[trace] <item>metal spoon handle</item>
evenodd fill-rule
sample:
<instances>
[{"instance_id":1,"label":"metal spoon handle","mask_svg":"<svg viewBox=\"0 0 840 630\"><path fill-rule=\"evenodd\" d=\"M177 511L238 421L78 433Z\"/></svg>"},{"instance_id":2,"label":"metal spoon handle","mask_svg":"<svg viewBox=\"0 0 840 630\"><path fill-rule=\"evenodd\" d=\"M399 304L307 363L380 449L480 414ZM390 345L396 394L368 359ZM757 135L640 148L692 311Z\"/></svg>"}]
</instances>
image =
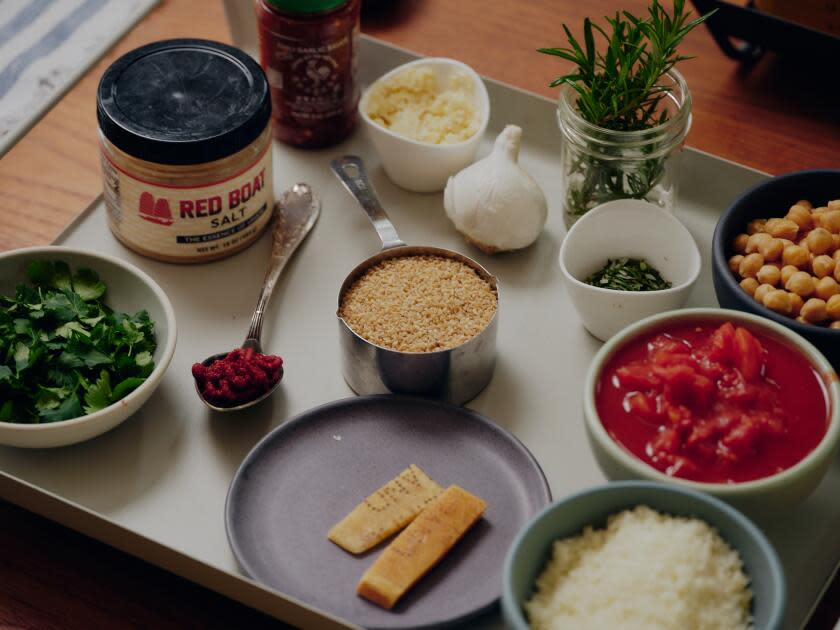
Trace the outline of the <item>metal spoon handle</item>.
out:
<instances>
[{"instance_id":1,"label":"metal spoon handle","mask_svg":"<svg viewBox=\"0 0 840 630\"><path fill-rule=\"evenodd\" d=\"M298 246L305 238L319 217L321 204L307 184L299 183L284 193L275 206L275 217L272 229L272 247L269 263L255 310L254 309L244 347L256 343L256 350L259 346L265 311L280 274Z\"/></svg>"},{"instance_id":2,"label":"metal spoon handle","mask_svg":"<svg viewBox=\"0 0 840 630\"><path fill-rule=\"evenodd\" d=\"M331 168L345 187L363 208L382 241L382 250L405 245L405 242L400 239L394 226L391 222L382 206L368 177L362 159L357 156L349 155L331 160Z\"/></svg>"}]
</instances>

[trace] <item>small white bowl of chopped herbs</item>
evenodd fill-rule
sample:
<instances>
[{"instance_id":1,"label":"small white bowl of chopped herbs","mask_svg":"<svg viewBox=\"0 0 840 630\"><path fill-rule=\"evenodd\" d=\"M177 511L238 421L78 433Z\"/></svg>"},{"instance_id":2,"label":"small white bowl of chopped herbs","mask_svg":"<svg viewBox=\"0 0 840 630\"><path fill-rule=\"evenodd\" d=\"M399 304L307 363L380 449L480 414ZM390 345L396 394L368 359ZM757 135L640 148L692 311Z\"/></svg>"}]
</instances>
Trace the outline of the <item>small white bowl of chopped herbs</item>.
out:
<instances>
[{"instance_id":1,"label":"small white bowl of chopped herbs","mask_svg":"<svg viewBox=\"0 0 840 630\"><path fill-rule=\"evenodd\" d=\"M16 250L0 254L0 444L28 448L58 447L91 439L119 425L137 411L158 387L175 351L176 335L175 314L165 293L148 275L120 259L83 250L61 247L41 247Z\"/></svg>"},{"instance_id":2,"label":"small white bowl of chopped herbs","mask_svg":"<svg viewBox=\"0 0 840 630\"><path fill-rule=\"evenodd\" d=\"M585 328L598 339L605 341L627 326L650 315L679 308L686 304L701 269L701 258L696 243L687 228L671 213L651 203L632 199L623 199L602 204L583 215L569 230L562 243L559 258L566 288Z\"/></svg>"}]
</instances>

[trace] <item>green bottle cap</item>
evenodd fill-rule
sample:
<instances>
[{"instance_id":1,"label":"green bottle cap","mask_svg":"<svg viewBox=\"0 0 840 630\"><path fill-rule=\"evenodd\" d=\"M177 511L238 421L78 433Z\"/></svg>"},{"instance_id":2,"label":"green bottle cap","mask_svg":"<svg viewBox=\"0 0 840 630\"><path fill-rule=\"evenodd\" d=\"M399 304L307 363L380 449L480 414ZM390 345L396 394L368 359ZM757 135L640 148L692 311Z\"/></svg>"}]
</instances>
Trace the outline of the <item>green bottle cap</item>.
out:
<instances>
[{"instance_id":1,"label":"green bottle cap","mask_svg":"<svg viewBox=\"0 0 840 630\"><path fill-rule=\"evenodd\" d=\"M282 11L304 14L326 12L345 4L350 0L267 0L268 4Z\"/></svg>"}]
</instances>

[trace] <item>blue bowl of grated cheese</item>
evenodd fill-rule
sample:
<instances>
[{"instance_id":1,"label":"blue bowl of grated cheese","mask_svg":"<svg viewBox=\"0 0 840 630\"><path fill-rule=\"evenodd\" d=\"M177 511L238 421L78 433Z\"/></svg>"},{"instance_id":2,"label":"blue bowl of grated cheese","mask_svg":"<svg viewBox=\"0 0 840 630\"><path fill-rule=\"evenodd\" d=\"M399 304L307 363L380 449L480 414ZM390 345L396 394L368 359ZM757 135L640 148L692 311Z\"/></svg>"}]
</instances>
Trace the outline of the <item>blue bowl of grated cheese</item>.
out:
<instances>
[{"instance_id":1,"label":"blue bowl of grated cheese","mask_svg":"<svg viewBox=\"0 0 840 630\"><path fill-rule=\"evenodd\" d=\"M655 482L623 481L593 487L551 504L533 518L519 533L507 554L503 575L502 610L509 626L518 630L558 628L592 629L599 628L646 628L652 630L683 630L694 627L775 630L782 628L786 598L786 582L778 555L761 531L743 514L716 498L695 491Z\"/></svg>"}]
</instances>

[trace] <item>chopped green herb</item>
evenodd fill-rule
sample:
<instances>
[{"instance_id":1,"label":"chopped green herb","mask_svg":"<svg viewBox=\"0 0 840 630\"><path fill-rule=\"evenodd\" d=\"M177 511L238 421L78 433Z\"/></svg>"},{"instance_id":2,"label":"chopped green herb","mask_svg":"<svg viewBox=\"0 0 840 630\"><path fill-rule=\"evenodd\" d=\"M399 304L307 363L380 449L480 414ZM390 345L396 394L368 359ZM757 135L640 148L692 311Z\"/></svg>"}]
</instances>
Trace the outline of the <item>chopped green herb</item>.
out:
<instances>
[{"instance_id":1,"label":"chopped green herb","mask_svg":"<svg viewBox=\"0 0 840 630\"><path fill-rule=\"evenodd\" d=\"M653 291L671 288L671 283L663 279L658 270L644 260L623 257L625 258L609 259L605 266L587 279L586 283L597 287L621 291Z\"/></svg>"},{"instance_id":2,"label":"chopped green herb","mask_svg":"<svg viewBox=\"0 0 840 630\"><path fill-rule=\"evenodd\" d=\"M0 295L0 421L37 424L66 420L102 409L122 398L142 383L154 369L153 355L156 348L154 325L147 312L142 310L133 315L113 311L101 301L108 288L91 269L78 269L74 275L66 263L37 260L27 266L27 277L31 284L18 284L13 295Z\"/></svg>"}]
</instances>

